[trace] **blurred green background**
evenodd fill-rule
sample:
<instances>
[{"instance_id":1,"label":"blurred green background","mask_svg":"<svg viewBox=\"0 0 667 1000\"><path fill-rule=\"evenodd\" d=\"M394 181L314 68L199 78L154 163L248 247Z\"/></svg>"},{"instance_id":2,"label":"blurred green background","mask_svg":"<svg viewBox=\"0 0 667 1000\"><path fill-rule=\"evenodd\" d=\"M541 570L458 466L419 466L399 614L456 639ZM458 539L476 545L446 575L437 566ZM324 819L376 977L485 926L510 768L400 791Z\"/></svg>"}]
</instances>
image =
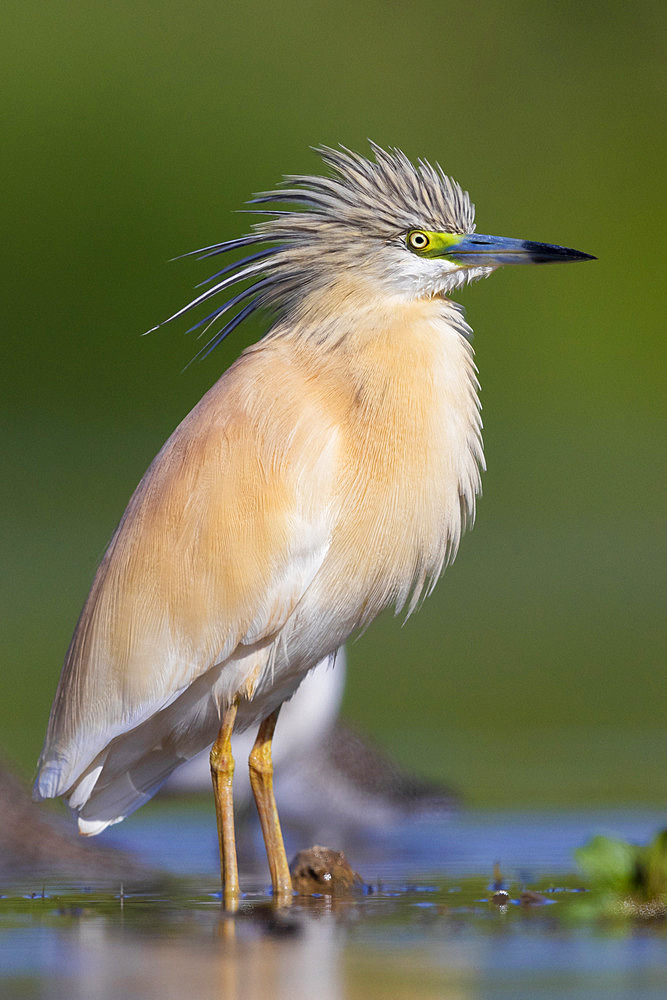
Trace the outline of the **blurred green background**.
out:
<instances>
[{"instance_id":1,"label":"blurred green background","mask_svg":"<svg viewBox=\"0 0 667 1000\"><path fill-rule=\"evenodd\" d=\"M3 518L2 556L3 686L0 701L0 747L28 778L32 775L62 659L99 558L133 488L166 436L243 347L263 333L262 321L241 328L207 360L182 372L196 345L176 324L142 339L139 334L188 300L193 285L217 268L191 260L166 263L175 254L243 233L249 220L233 213L251 193L272 186L283 173L320 170L310 145L322 142L366 150L366 138L438 161L473 194L480 231L560 243L598 255L599 262L567 267L506 269L458 294L476 334L488 465L477 525L431 599L404 629L389 614L349 647L350 673L344 713L406 765L458 787L472 804L495 806L662 801L666 790L662 524L659 445L664 416L661 369L664 272L656 213L664 188L660 147L663 5L508 2L266 2L39 2L4 0L0 17L5 44L1 68L4 121L0 171L4 203Z\"/></svg>"}]
</instances>

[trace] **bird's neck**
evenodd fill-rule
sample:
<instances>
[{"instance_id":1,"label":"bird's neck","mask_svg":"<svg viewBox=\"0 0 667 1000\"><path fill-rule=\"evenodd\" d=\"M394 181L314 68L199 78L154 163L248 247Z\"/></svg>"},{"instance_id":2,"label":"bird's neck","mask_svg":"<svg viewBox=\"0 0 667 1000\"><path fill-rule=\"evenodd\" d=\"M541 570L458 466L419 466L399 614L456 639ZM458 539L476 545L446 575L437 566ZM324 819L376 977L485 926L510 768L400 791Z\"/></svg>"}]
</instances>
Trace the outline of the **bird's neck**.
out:
<instances>
[{"instance_id":1,"label":"bird's neck","mask_svg":"<svg viewBox=\"0 0 667 1000\"><path fill-rule=\"evenodd\" d=\"M332 394L344 400L345 412L371 435L375 426L392 426L401 438L412 439L418 447L424 433L432 432L431 421L441 428L451 424L444 446L450 451L455 445L454 437L473 443L479 440L481 428L477 392L479 388L470 340L472 332L463 318L462 308L444 297L413 299L374 294L372 287L350 278L324 293L306 297L298 315L276 325L273 332L290 342L288 346L303 367L317 374L318 381L331 387Z\"/></svg>"},{"instance_id":2,"label":"bird's neck","mask_svg":"<svg viewBox=\"0 0 667 1000\"><path fill-rule=\"evenodd\" d=\"M374 614L381 604L416 599L455 554L463 527L473 519L483 460L476 373L466 325L457 306L445 299L395 300L362 299L348 292L332 305L331 299L319 310L315 305L301 322L292 345L304 370L310 370L322 390L322 404L341 437L345 462L341 490L354 513L349 522L355 535L344 542L353 559L372 543L374 556L370 566L376 578L377 600Z\"/></svg>"}]
</instances>

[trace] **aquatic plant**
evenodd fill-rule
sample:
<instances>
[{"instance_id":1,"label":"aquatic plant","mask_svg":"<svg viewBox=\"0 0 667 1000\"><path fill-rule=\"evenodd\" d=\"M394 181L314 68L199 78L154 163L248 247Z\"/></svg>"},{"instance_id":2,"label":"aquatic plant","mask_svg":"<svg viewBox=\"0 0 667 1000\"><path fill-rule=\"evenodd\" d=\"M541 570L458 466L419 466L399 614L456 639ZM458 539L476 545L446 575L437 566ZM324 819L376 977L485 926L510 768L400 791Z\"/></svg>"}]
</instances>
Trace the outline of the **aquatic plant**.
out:
<instances>
[{"instance_id":1,"label":"aquatic plant","mask_svg":"<svg viewBox=\"0 0 667 1000\"><path fill-rule=\"evenodd\" d=\"M667 829L662 829L647 845L637 845L615 837L596 836L574 852L576 862L587 879L591 891L597 896L602 912L646 919L664 918L667 913Z\"/></svg>"}]
</instances>

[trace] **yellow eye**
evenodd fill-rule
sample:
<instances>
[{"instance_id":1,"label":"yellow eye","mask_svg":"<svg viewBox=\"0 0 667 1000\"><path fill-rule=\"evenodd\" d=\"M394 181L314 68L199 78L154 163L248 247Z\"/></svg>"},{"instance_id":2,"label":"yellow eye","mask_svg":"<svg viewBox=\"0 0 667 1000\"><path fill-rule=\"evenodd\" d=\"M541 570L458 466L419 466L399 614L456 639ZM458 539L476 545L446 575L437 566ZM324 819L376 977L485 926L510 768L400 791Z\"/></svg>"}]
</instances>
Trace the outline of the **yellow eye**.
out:
<instances>
[{"instance_id":1,"label":"yellow eye","mask_svg":"<svg viewBox=\"0 0 667 1000\"><path fill-rule=\"evenodd\" d=\"M409 248L416 251L425 251L429 246L431 241L428 235L424 232L417 230L413 230L408 233L407 242Z\"/></svg>"}]
</instances>

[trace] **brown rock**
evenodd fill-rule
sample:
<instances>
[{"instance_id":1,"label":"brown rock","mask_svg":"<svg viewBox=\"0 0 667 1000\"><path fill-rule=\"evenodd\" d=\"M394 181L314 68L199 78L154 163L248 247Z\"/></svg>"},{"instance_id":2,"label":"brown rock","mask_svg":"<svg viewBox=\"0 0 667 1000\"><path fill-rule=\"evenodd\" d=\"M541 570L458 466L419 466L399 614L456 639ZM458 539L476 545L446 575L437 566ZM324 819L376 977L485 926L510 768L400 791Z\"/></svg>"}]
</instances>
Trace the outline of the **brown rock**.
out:
<instances>
[{"instance_id":1,"label":"brown rock","mask_svg":"<svg viewBox=\"0 0 667 1000\"><path fill-rule=\"evenodd\" d=\"M318 845L299 852L291 862L290 869L294 891L303 895L320 894L335 895L365 892L365 885L359 874L353 871L343 853Z\"/></svg>"}]
</instances>

